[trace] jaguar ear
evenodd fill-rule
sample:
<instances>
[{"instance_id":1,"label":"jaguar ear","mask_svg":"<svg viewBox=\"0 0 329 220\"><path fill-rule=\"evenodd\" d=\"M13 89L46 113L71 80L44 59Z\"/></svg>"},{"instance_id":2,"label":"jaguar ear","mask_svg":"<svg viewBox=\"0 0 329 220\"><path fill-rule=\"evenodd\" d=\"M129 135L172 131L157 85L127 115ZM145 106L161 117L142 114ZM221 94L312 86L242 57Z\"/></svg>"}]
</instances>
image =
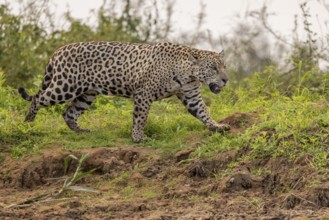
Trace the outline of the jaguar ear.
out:
<instances>
[{"instance_id":1,"label":"jaguar ear","mask_svg":"<svg viewBox=\"0 0 329 220\"><path fill-rule=\"evenodd\" d=\"M199 61L197 57L191 54L189 54L188 60L194 65L200 64L199 63Z\"/></svg>"},{"instance_id":2,"label":"jaguar ear","mask_svg":"<svg viewBox=\"0 0 329 220\"><path fill-rule=\"evenodd\" d=\"M222 50L219 54L222 59L224 56L224 50Z\"/></svg>"}]
</instances>

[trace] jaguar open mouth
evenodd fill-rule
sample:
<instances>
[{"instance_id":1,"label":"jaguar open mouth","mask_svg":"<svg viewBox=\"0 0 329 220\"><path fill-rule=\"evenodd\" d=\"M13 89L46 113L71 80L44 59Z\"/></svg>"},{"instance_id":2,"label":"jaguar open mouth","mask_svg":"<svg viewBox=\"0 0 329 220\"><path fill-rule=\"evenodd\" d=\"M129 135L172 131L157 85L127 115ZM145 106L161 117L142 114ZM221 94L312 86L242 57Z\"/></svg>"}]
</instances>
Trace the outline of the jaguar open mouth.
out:
<instances>
[{"instance_id":1,"label":"jaguar open mouth","mask_svg":"<svg viewBox=\"0 0 329 220\"><path fill-rule=\"evenodd\" d=\"M221 92L221 88L218 84L214 83L210 83L209 86L209 87L212 93L213 92L215 94L219 94Z\"/></svg>"}]
</instances>

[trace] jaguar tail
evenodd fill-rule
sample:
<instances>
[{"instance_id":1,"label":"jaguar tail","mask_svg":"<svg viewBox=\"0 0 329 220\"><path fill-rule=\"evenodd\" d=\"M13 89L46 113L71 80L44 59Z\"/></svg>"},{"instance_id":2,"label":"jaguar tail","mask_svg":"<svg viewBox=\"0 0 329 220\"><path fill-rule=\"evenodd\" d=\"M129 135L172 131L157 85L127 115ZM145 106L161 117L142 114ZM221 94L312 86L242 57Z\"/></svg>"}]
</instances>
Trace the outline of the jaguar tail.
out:
<instances>
[{"instance_id":1,"label":"jaguar tail","mask_svg":"<svg viewBox=\"0 0 329 220\"><path fill-rule=\"evenodd\" d=\"M31 102L32 100L32 96L29 95L23 87L19 87L18 90L18 91L22 98L26 100Z\"/></svg>"}]
</instances>

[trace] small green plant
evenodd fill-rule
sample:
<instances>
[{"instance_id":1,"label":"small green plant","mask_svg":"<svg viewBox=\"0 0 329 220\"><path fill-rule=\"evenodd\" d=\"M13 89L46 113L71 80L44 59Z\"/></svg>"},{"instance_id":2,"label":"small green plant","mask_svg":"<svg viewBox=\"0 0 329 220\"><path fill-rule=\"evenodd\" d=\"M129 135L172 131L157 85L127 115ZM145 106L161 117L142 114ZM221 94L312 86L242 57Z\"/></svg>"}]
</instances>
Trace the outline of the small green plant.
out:
<instances>
[{"instance_id":1,"label":"small green plant","mask_svg":"<svg viewBox=\"0 0 329 220\"><path fill-rule=\"evenodd\" d=\"M73 176L66 178L62 187L58 192L53 195L54 197L58 197L63 193L68 190L80 191L91 192L98 192L94 190L86 187L77 186L74 184L83 178L84 178L88 176L93 172L96 170L94 169L84 172L82 170L82 166L88 157L88 154L83 154L79 159L75 156L71 154L69 157L70 158L77 161L78 163L77 167L73 175ZM64 163L64 167L65 173L67 170L67 160L65 160Z\"/></svg>"},{"instance_id":2,"label":"small green plant","mask_svg":"<svg viewBox=\"0 0 329 220\"><path fill-rule=\"evenodd\" d=\"M155 187L150 187L150 189L148 189L143 192L143 196L147 199L153 199L159 197L160 193L158 191Z\"/></svg>"},{"instance_id":3,"label":"small green plant","mask_svg":"<svg viewBox=\"0 0 329 220\"><path fill-rule=\"evenodd\" d=\"M25 140L27 141L22 141L19 145L12 148L11 149L11 154L13 158L19 158L25 155L29 152L38 152L40 150L38 146L32 141L30 140Z\"/></svg>"},{"instance_id":4,"label":"small green plant","mask_svg":"<svg viewBox=\"0 0 329 220\"><path fill-rule=\"evenodd\" d=\"M128 187L123 188L121 192L123 194L124 198L128 199L133 197L132 195L136 193L136 189L135 188L131 186L126 186Z\"/></svg>"},{"instance_id":5,"label":"small green plant","mask_svg":"<svg viewBox=\"0 0 329 220\"><path fill-rule=\"evenodd\" d=\"M246 199L254 208L256 210L261 210L264 204L264 202L262 198L256 197L251 197L247 199Z\"/></svg>"},{"instance_id":6,"label":"small green plant","mask_svg":"<svg viewBox=\"0 0 329 220\"><path fill-rule=\"evenodd\" d=\"M256 175L260 176L266 174L270 174L271 172L271 171L264 168L258 167L260 168L252 168L250 172L255 175Z\"/></svg>"},{"instance_id":7,"label":"small green plant","mask_svg":"<svg viewBox=\"0 0 329 220\"><path fill-rule=\"evenodd\" d=\"M112 184L113 183L119 186L127 186L129 179L131 175L131 173L129 172L123 172L119 177L112 180Z\"/></svg>"}]
</instances>

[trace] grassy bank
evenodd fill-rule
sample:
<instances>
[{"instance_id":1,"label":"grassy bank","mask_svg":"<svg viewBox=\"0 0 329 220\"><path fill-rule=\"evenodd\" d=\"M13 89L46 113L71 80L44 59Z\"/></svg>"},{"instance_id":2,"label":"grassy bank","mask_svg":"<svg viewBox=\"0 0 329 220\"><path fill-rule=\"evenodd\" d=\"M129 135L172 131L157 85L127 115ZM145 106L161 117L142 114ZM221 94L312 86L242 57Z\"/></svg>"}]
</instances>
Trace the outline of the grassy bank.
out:
<instances>
[{"instance_id":1,"label":"grassy bank","mask_svg":"<svg viewBox=\"0 0 329 220\"><path fill-rule=\"evenodd\" d=\"M35 122L27 124L23 123L25 115L30 104L19 97L17 91L13 88L0 85L0 141L2 154L9 153L15 158L20 158L25 155L37 153L47 148L77 149L104 146L110 147L127 145L144 146L155 148L167 149L173 152L178 150L191 148L195 149L193 156L209 158L219 152L232 149L249 148L248 153L242 156L246 159L285 156L293 161L306 154L313 155L310 165L320 169L328 169L329 147L329 113L328 92L325 84L317 90L299 87L294 88L292 93L288 96L277 88L277 83L260 73L256 73L242 84L245 86L227 86L220 95L213 95L204 87L203 96L211 114L215 120L219 121L234 114L241 113L232 123L239 128L244 128L236 132L228 132L224 134L215 134L208 131L203 124L191 116L177 98L174 97L156 102L152 106L146 128L146 133L151 139L140 144L135 144L131 141L130 134L132 123L132 101L115 97L100 96L86 113L79 120L81 127L90 129L94 132L84 134L76 134L67 128L61 114L67 106L61 105L40 110Z\"/></svg>"}]
</instances>

